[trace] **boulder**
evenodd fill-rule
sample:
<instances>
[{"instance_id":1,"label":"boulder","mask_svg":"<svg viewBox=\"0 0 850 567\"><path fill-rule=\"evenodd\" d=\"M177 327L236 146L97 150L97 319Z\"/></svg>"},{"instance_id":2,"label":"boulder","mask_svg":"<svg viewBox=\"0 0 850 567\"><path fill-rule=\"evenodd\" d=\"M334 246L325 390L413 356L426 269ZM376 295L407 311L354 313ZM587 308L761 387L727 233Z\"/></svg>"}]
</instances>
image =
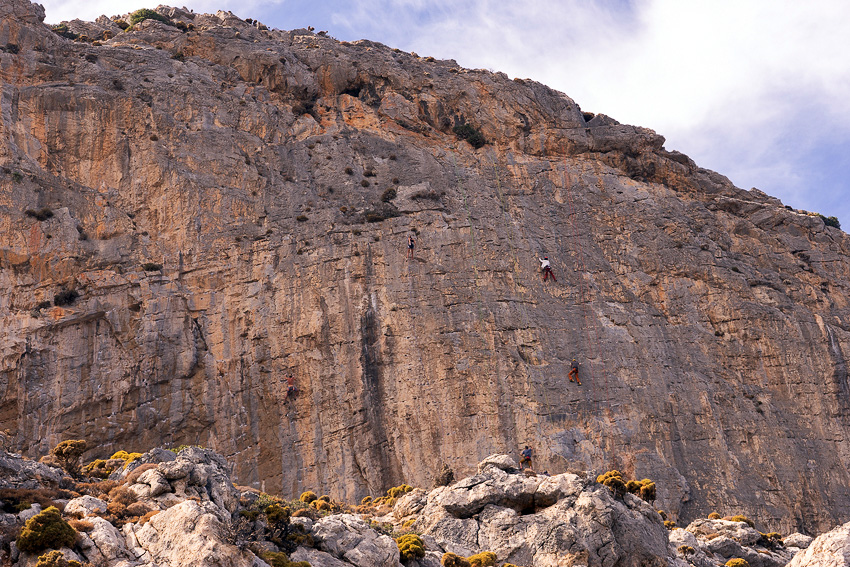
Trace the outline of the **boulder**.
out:
<instances>
[{"instance_id":1,"label":"boulder","mask_svg":"<svg viewBox=\"0 0 850 567\"><path fill-rule=\"evenodd\" d=\"M805 549L797 553L789 563L787 567L845 567L850 565L850 523L847 523L815 538Z\"/></svg>"},{"instance_id":2,"label":"boulder","mask_svg":"<svg viewBox=\"0 0 850 567\"><path fill-rule=\"evenodd\" d=\"M33 503L29 508L22 511L18 513L18 519L23 523L40 513L42 510L42 506L37 503Z\"/></svg>"},{"instance_id":3,"label":"boulder","mask_svg":"<svg viewBox=\"0 0 850 567\"><path fill-rule=\"evenodd\" d=\"M797 532L796 532L783 537L783 542L786 547L794 547L800 549L806 549L812 542L814 538L810 536Z\"/></svg>"},{"instance_id":4,"label":"boulder","mask_svg":"<svg viewBox=\"0 0 850 567\"><path fill-rule=\"evenodd\" d=\"M482 472L487 467L492 466L508 472L515 471L518 467L516 462L510 456L502 454L494 454L487 457L478 464L478 473Z\"/></svg>"},{"instance_id":5,"label":"boulder","mask_svg":"<svg viewBox=\"0 0 850 567\"><path fill-rule=\"evenodd\" d=\"M152 517L143 527L130 529L134 537L132 543L140 560L158 565L179 565L183 567L249 567L255 563L255 556L250 552L242 550L226 542L228 526L222 521L220 510L214 504L207 502L200 504L190 500L176 505ZM128 544L132 540L128 536Z\"/></svg>"},{"instance_id":6,"label":"boulder","mask_svg":"<svg viewBox=\"0 0 850 567\"><path fill-rule=\"evenodd\" d=\"M98 517L93 517L88 519L93 525L92 530L87 533L81 533L78 545L87 561L93 565L98 566L110 564L117 560L129 560L135 558L127 548L125 539L119 530L106 520Z\"/></svg>"},{"instance_id":7,"label":"boulder","mask_svg":"<svg viewBox=\"0 0 850 567\"><path fill-rule=\"evenodd\" d=\"M609 566L667 566L667 532L658 513L645 502L627 493L622 500L616 499L607 488L572 474L557 475L553 477L527 477L514 468L485 465L479 474L462 480L449 487L437 488L427 495L426 505L418 515L427 549L443 550L466 556L483 551L495 552L499 561L541 567L591 563Z\"/></svg>"},{"instance_id":8,"label":"boulder","mask_svg":"<svg viewBox=\"0 0 850 567\"><path fill-rule=\"evenodd\" d=\"M362 520L352 515L346 514L323 517L315 523L313 529L313 534L316 539L318 549L340 559L360 567L400 567L398 545L391 537L378 533Z\"/></svg>"},{"instance_id":9,"label":"boulder","mask_svg":"<svg viewBox=\"0 0 850 567\"><path fill-rule=\"evenodd\" d=\"M72 499L65 505L64 512L66 515L84 517L91 516L107 510L107 503L97 498L87 495Z\"/></svg>"},{"instance_id":10,"label":"boulder","mask_svg":"<svg viewBox=\"0 0 850 567\"><path fill-rule=\"evenodd\" d=\"M0 450L0 489L7 488L35 489L46 485L51 486L59 486L64 472L58 468L24 458L20 455Z\"/></svg>"}]
</instances>

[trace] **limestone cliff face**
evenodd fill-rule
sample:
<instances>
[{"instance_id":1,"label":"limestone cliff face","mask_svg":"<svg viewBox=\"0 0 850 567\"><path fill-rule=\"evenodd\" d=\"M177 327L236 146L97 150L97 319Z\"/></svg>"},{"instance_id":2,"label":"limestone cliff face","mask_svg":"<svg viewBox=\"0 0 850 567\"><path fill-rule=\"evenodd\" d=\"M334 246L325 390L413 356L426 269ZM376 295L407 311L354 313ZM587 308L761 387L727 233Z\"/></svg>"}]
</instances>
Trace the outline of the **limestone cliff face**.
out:
<instances>
[{"instance_id":1,"label":"limestone cliff face","mask_svg":"<svg viewBox=\"0 0 850 567\"><path fill-rule=\"evenodd\" d=\"M65 40L43 24L41 8L23 0L0 0L0 287L0 427L13 430L13 447L35 457L63 438L86 438L97 457L119 448L136 450L187 443L213 447L233 461L238 482L290 494L310 487L350 500L403 482L426 486L443 461L464 475L485 455L533 445L539 469L554 471L616 468L657 481L660 507L684 521L708 512L746 512L776 530L826 530L849 519L850 389L844 352L850 349L850 242L847 235L756 190L744 191L664 146L655 132L584 114L573 100L542 85L407 54L367 41L346 43L309 32L266 30L224 13L200 15L162 8L182 29L148 20L125 32L109 19L67 25L101 44ZM464 122L479 129L489 143L477 150L451 130ZM539 281L537 256L552 258L557 283ZM572 357L583 362L581 387L566 380ZM286 374L296 375L299 395L284 404ZM418 232L414 259L406 259L406 235ZM51 305L62 291L80 294L74 302Z\"/></svg>"}]
</instances>

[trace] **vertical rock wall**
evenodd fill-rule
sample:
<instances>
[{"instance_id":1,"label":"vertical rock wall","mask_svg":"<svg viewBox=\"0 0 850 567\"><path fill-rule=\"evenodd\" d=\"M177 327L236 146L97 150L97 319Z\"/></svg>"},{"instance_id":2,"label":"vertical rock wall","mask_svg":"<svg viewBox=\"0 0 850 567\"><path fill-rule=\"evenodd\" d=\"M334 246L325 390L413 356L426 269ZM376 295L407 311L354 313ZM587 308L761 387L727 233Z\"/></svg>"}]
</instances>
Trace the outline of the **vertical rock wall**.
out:
<instances>
[{"instance_id":1,"label":"vertical rock wall","mask_svg":"<svg viewBox=\"0 0 850 567\"><path fill-rule=\"evenodd\" d=\"M147 20L125 33L108 20L86 26L87 34L113 33L99 45L62 39L40 23L38 6L19 0L0 0L0 45L17 44L0 52L0 287L0 427L12 429L15 447L34 457L64 438L86 437L95 456L162 445L202 444L229 456L240 482L291 495L309 487L351 500L404 482L425 486L444 461L464 475L484 456L532 444L539 468L552 471L617 469L658 482L659 506L684 520L710 512L746 512L773 529L823 529L848 520L848 382L850 241L845 234L756 190L742 191L678 153L665 151L656 133L585 113L567 97L541 85L406 54L366 41L350 44L302 31L261 30L226 13L198 15L162 8L188 31ZM478 150L454 136L452 127L465 122L481 130L489 143ZM559 282L540 282L536 257L548 254ZM581 387L566 380L573 356L583 362ZM296 375L299 394L285 402L286 374ZM80 293L70 305L52 305L63 289ZM418 238L414 259L405 259L408 233Z\"/></svg>"}]
</instances>

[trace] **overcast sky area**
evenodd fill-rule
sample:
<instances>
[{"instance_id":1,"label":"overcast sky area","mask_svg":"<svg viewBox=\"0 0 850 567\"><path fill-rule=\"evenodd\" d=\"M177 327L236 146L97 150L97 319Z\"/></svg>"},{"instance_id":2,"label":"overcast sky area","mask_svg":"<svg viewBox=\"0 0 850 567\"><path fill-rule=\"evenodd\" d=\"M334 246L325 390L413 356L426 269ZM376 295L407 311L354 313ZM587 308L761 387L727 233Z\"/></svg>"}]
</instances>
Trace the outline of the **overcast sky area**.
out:
<instances>
[{"instance_id":1,"label":"overcast sky area","mask_svg":"<svg viewBox=\"0 0 850 567\"><path fill-rule=\"evenodd\" d=\"M606 114L621 122L651 128L666 138L665 148L686 153L700 166L723 173L744 190L756 187L779 198L787 205L838 217L845 230L850 229L850 24L850 2L842 0L704 0L559 0L555 1L515 0L328 0L178 0L174 3L203 13L229 9L240 17L257 19L268 26L285 30L311 26L341 40L369 39L424 56L456 60L461 66L505 72L509 77L531 78L566 93L586 111ZM111 16L156 4L137 0L43 0L49 24L75 18L91 20L102 14Z\"/></svg>"}]
</instances>

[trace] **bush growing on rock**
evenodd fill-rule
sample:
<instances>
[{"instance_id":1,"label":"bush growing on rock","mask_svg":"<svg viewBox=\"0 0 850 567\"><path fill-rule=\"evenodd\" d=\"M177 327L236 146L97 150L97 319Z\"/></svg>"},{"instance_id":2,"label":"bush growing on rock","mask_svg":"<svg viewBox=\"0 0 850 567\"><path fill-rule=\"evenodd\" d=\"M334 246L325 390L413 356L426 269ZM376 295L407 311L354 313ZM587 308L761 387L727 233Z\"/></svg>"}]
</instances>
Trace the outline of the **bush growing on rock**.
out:
<instances>
[{"instance_id":1,"label":"bush growing on rock","mask_svg":"<svg viewBox=\"0 0 850 567\"><path fill-rule=\"evenodd\" d=\"M81 563L75 560L67 560L61 551L57 550L53 550L39 557L36 567L82 567Z\"/></svg>"},{"instance_id":2,"label":"bush growing on rock","mask_svg":"<svg viewBox=\"0 0 850 567\"><path fill-rule=\"evenodd\" d=\"M318 499L315 493L311 491L305 491L300 495L299 500L308 504Z\"/></svg>"},{"instance_id":3,"label":"bush growing on rock","mask_svg":"<svg viewBox=\"0 0 850 567\"><path fill-rule=\"evenodd\" d=\"M453 131L458 138L465 140L476 149L483 147L487 142L483 135L480 131L469 124L465 123L457 125L453 128Z\"/></svg>"},{"instance_id":4,"label":"bush growing on rock","mask_svg":"<svg viewBox=\"0 0 850 567\"><path fill-rule=\"evenodd\" d=\"M129 19L130 26L135 25L147 19L151 19L171 25L173 24L170 19L150 9L142 8L130 14Z\"/></svg>"},{"instance_id":5,"label":"bush growing on rock","mask_svg":"<svg viewBox=\"0 0 850 567\"><path fill-rule=\"evenodd\" d=\"M708 515L708 519L712 519L713 520L717 519L721 519L721 515L715 512L713 512Z\"/></svg>"},{"instance_id":6,"label":"bush growing on rock","mask_svg":"<svg viewBox=\"0 0 850 567\"><path fill-rule=\"evenodd\" d=\"M86 476L99 478L103 479L107 479L110 474L114 471L114 468L110 467L107 460L100 459L96 459L83 467L83 472Z\"/></svg>"},{"instance_id":7,"label":"bush growing on rock","mask_svg":"<svg viewBox=\"0 0 850 567\"><path fill-rule=\"evenodd\" d=\"M444 567L470 567L470 563L466 559L455 554L450 552L446 552L443 556L441 560L441 565Z\"/></svg>"},{"instance_id":8,"label":"bush growing on rock","mask_svg":"<svg viewBox=\"0 0 850 567\"><path fill-rule=\"evenodd\" d=\"M435 489L442 486L448 486L454 482L454 472L448 465L444 463L440 471L434 479L433 485Z\"/></svg>"},{"instance_id":9,"label":"bush growing on rock","mask_svg":"<svg viewBox=\"0 0 850 567\"><path fill-rule=\"evenodd\" d=\"M739 558L735 558L728 560L725 564L726 567L750 567L748 562L746 560Z\"/></svg>"},{"instance_id":10,"label":"bush growing on rock","mask_svg":"<svg viewBox=\"0 0 850 567\"><path fill-rule=\"evenodd\" d=\"M686 545L682 545L677 548L678 553L686 557L695 554L695 550L693 547Z\"/></svg>"},{"instance_id":11,"label":"bush growing on rock","mask_svg":"<svg viewBox=\"0 0 850 567\"><path fill-rule=\"evenodd\" d=\"M665 528L669 530L673 530L676 526L676 522L675 521L665 520L664 523Z\"/></svg>"},{"instance_id":12,"label":"bush growing on rock","mask_svg":"<svg viewBox=\"0 0 850 567\"><path fill-rule=\"evenodd\" d=\"M262 554L262 559L268 563L272 567L311 567L309 563L305 561L293 562L291 561L286 553L278 552L267 552Z\"/></svg>"},{"instance_id":13,"label":"bush growing on rock","mask_svg":"<svg viewBox=\"0 0 850 567\"><path fill-rule=\"evenodd\" d=\"M55 306L64 306L73 304L79 297L79 293L75 290L71 289L72 290L63 290L56 294L53 301Z\"/></svg>"},{"instance_id":14,"label":"bush growing on rock","mask_svg":"<svg viewBox=\"0 0 850 567\"><path fill-rule=\"evenodd\" d=\"M441 563L442 567L491 567L495 566L497 557L494 553L486 551L464 558L452 553L445 553L442 558Z\"/></svg>"},{"instance_id":15,"label":"bush growing on rock","mask_svg":"<svg viewBox=\"0 0 850 567\"><path fill-rule=\"evenodd\" d=\"M728 516L723 518L724 520L736 522L741 522L746 523L749 527L753 528L755 527L754 522L745 516L741 515L735 515L733 516Z\"/></svg>"},{"instance_id":16,"label":"bush growing on rock","mask_svg":"<svg viewBox=\"0 0 850 567\"><path fill-rule=\"evenodd\" d=\"M27 521L17 540L17 546L22 551L35 553L50 548L57 549L63 547L69 547L73 545L78 533L62 518L58 509L51 506L44 510Z\"/></svg>"},{"instance_id":17,"label":"bush growing on rock","mask_svg":"<svg viewBox=\"0 0 850 567\"><path fill-rule=\"evenodd\" d=\"M57 459L61 467L73 477L78 476L80 469L80 460L82 455L86 449L86 440L67 440L61 442L51 450L52 455ZM56 303L57 299L55 299L56 306L61 304Z\"/></svg>"},{"instance_id":18,"label":"bush growing on rock","mask_svg":"<svg viewBox=\"0 0 850 567\"><path fill-rule=\"evenodd\" d=\"M401 561L407 561L412 559L423 558L425 555L425 548L424 543L418 535L414 534L405 534L395 539L396 542L399 549Z\"/></svg>"},{"instance_id":19,"label":"bush growing on rock","mask_svg":"<svg viewBox=\"0 0 850 567\"><path fill-rule=\"evenodd\" d=\"M120 450L113 454L109 459L120 459L125 461L123 467L126 469L128 465L134 461L142 456L142 453L129 453L123 450Z\"/></svg>"},{"instance_id":20,"label":"bush growing on rock","mask_svg":"<svg viewBox=\"0 0 850 567\"><path fill-rule=\"evenodd\" d=\"M622 498L626 492L627 488L625 483L623 480L621 471L613 470L600 475L596 479L598 483L602 484L611 490L615 497Z\"/></svg>"},{"instance_id":21,"label":"bush growing on rock","mask_svg":"<svg viewBox=\"0 0 850 567\"><path fill-rule=\"evenodd\" d=\"M54 500L66 500L76 496L68 490L44 488L38 489L0 489L0 511L12 513L16 513L30 508L33 503L38 503L44 509L53 506L60 510L64 508L63 504Z\"/></svg>"},{"instance_id":22,"label":"bush growing on rock","mask_svg":"<svg viewBox=\"0 0 850 567\"><path fill-rule=\"evenodd\" d=\"M496 555L492 552L485 551L478 554L473 555L467 558L470 564L470 567L493 567L495 564L497 559Z\"/></svg>"}]
</instances>

